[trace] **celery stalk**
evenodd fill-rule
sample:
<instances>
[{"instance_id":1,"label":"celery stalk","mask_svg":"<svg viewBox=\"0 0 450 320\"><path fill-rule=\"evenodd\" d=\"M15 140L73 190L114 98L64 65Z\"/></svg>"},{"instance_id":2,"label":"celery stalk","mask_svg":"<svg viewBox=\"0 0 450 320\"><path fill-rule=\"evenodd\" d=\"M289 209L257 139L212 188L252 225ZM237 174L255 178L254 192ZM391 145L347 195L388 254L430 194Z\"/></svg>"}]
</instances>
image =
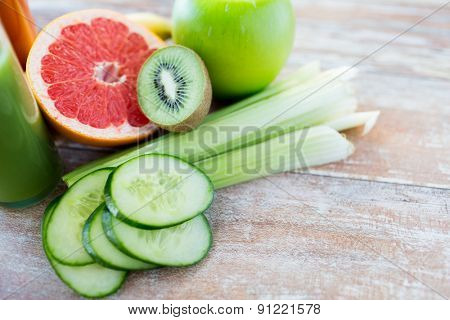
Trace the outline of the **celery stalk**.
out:
<instances>
[{"instance_id":1,"label":"celery stalk","mask_svg":"<svg viewBox=\"0 0 450 320\"><path fill-rule=\"evenodd\" d=\"M146 153L164 153L178 156L190 162L194 162L231 150L260 142L277 135L294 130L316 125L354 111L356 103L345 85L338 85L324 89L321 93L306 100L297 107L286 109L301 97L291 98L285 103L277 105L270 102L258 105L258 109L267 109L260 111L252 111L253 105L212 122L203 124L193 131L183 134L170 134L164 139L157 139L140 148L120 153L76 170L62 178L69 186L88 173L103 167L115 167L128 160Z\"/></svg>"},{"instance_id":2,"label":"celery stalk","mask_svg":"<svg viewBox=\"0 0 450 320\"><path fill-rule=\"evenodd\" d=\"M218 189L274 174L328 163L343 160L353 153L354 149L352 144L334 129L324 126L318 126L285 134L254 145L221 154L195 163L195 165L205 172L210 178L216 189Z\"/></svg>"},{"instance_id":3,"label":"celery stalk","mask_svg":"<svg viewBox=\"0 0 450 320\"><path fill-rule=\"evenodd\" d=\"M313 62L302 67L287 78L281 81L275 83L269 86L264 90L256 94L234 104L228 107L222 109L211 114L206 117L205 122L212 121L239 110L245 107L260 101L274 96L284 91L305 83L315 77L320 73L320 62Z\"/></svg>"},{"instance_id":4,"label":"celery stalk","mask_svg":"<svg viewBox=\"0 0 450 320\"><path fill-rule=\"evenodd\" d=\"M296 88L301 84L300 90L307 86L310 80L317 77L320 72L320 64L317 62L313 62L302 67L291 75L286 79L271 85L261 92L239 102L208 115L205 119L204 124L208 123L226 116L245 107L255 107L263 100L273 97L283 98L282 93L289 89ZM133 148L120 152L108 157L94 161L79 168L65 175L63 179L66 183L69 186L87 174L100 168L111 166L116 166L128 160L141 154L142 149L156 150L162 142L167 139L178 139L179 134L174 133L170 133L159 137L143 145L139 145Z\"/></svg>"},{"instance_id":5,"label":"celery stalk","mask_svg":"<svg viewBox=\"0 0 450 320\"><path fill-rule=\"evenodd\" d=\"M235 149L258 143L281 134L294 130L321 124L349 114L356 110L356 102L353 97L353 91L347 83L334 79L346 68L339 68L320 73L310 80L310 76L318 71L313 68L303 70L305 79L309 79L294 86L283 90L275 95L261 93L256 102L237 108L231 106L233 112L222 112L222 116L213 118L214 112L207 121L191 132L180 134L172 133L151 141L147 144L97 161L77 169L62 178L69 186L85 175L100 168L117 166L137 156L148 153L164 153L178 156L190 162L198 161Z\"/></svg>"},{"instance_id":6,"label":"celery stalk","mask_svg":"<svg viewBox=\"0 0 450 320\"><path fill-rule=\"evenodd\" d=\"M324 124L329 126L339 131L343 131L352 128L363 126L363 130L362 135L369 133L376 123L380 113L379 111L374 111L370 112L361 112L349 114L339 118L337 118Z\"/></svg>"}]
</instances>

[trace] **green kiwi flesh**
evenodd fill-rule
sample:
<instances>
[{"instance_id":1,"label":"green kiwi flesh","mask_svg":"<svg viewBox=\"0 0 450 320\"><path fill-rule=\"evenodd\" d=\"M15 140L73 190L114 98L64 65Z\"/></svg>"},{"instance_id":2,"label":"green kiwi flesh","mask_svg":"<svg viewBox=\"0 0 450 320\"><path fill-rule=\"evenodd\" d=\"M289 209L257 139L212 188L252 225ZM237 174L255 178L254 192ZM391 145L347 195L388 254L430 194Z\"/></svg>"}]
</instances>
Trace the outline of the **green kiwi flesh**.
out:
<instances>
[{"instance_id":1,"label":"green kiwi flesh","mask_svg":"<svg viewBox=\"0 0 450 320\"><path fill-rule=\"evenodd\" d=\"M137 87L139 103L143 112L152 122L165 129L176 132L183 132L191 130L198 126L208 113L211 105L212 95L211 83L208 72L201 58L193 50L180 46L168 46L157 51L144 63L138 78Z\"/></svg>"}]
</instances>

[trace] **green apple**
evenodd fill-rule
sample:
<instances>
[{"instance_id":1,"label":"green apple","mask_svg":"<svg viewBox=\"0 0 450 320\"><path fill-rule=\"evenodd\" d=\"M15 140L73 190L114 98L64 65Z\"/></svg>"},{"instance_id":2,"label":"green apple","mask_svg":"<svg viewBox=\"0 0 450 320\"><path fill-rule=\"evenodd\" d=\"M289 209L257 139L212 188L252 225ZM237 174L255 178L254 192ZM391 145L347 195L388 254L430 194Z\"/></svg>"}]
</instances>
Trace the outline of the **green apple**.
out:
<instances>
[{"instance_id":1,"label":"green apple","mask_svg":"<svg viewBox=\"0 0 450 320\"><path fill-rule=\"evenodd\" d=\"M262 89L275 79L284 65L293 47L295 31L295 14L290 0L176 0L173 13L173 38L176 43L190 48L197 52L203 59L210 73L214 94L220 98L235 98L245 96L256 92Z\"/></svg>"}]
</instances>

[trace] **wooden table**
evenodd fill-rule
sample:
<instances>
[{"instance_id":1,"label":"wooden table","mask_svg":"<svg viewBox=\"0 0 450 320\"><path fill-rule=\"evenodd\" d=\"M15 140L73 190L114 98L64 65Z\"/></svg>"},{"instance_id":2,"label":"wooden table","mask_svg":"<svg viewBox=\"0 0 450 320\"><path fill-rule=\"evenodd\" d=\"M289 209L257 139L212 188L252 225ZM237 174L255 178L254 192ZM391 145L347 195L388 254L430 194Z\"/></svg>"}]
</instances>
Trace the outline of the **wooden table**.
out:
<instances>
[{"instance_id":1,"label":"wooden table","mask_svg":"<svg viewBox=\"0 0 450 320\"><path fill-rule=\"evenodd\" d=\"M131 273L122 290L111 298L130 299L247 299L255 298L318 299L440 299L450 297L450 11L449 4L366 59L358 66L360 73L355 82L362 110L380 109L382 113L377 126L368 136L352 138L356 143L357 152L346 161L313 169L303 173L289 173L221 190L209 214L214 230L215 242L209 257L196 267ZM357 63L437 8L447 0L328 0L294 0L298 18L298 29L295 50L286 69L291 69L313 60L321 60L325 68ZM41 248L40 221L47 201L33 208L19 211L0 209L0 297L27 299L50 299L78 298L53 273ZM172 1L142 0L88 0L70 1L30 0L31 9L40 25L68 11L92 7L112 8L124 12L148 10L170 16ZM107 149L95 149L60 140L58 146L68 170L112 152Z\"/></svg>"}]
</instances>

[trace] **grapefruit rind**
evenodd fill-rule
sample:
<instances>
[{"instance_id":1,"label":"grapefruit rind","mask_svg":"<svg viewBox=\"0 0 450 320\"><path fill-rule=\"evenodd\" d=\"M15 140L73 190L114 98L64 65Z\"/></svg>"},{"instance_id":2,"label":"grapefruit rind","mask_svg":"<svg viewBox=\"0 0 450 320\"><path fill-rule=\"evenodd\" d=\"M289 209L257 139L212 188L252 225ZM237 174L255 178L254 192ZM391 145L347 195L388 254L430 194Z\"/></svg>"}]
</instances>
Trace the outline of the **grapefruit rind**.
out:
<instances>
[{"instance_id":1,"label":"grapefruit rind","mask_svg":"<svg viewBox=\"0 0 450 320\"><path fill-rule=\"evenodd\" d=\"M60 133L77 142L98 146L113 146L135 142L144 138L155 132L157 126L150 122L144 126L138 127L131 126L126 120L121 126L116 126L112 125L106 128L96 128L82 123L77 119L66 117L55 107L55 101L51 99L48 93L49 84L44 81L41 74L42 58L49 53L48 49L50 45L56 41L60 35L62 29L67 26L79 23L85 23L89 24L94 18L106 18L121 22L128 27L130 33L135 32L142 36L146 41L149 48L157 49L166 45L161 39L144 28L130 21L123 15L113 11L101 9L92 9L69 13L58 18L49 23L39 34L30 52L27 62L27 75L33 92L41 109L48 120Z\"/></svg>"}]
</instances>

